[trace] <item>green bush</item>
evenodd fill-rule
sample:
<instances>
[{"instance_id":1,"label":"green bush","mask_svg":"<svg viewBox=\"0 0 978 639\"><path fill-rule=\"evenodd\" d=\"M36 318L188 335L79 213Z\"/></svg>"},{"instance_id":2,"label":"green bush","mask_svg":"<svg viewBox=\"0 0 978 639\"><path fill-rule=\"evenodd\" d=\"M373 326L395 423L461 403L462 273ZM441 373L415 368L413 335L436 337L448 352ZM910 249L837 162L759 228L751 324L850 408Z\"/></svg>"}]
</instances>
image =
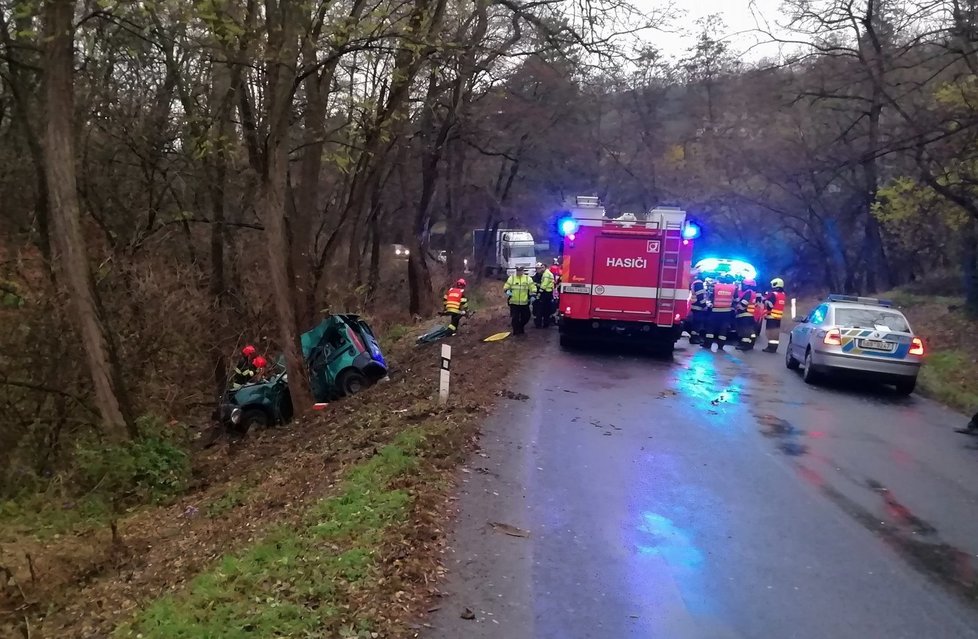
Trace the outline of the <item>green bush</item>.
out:
<instances>
[{"instance_id":1,"label":"green bush","mask_svg":"<svg viewBox=\"0 0 978 639\"><path fill-rule=\"evenodd\" d=\"M186 486L190 473L190 459L180 440L156 417L142 417L138 422L140 435L138 439L117 444L104 442L92 437L86 438L77 443L74 453L74 472L75 486L81 494L105 494L121 505L162 501L182 491Z\"/></svg>"}]
</instances>

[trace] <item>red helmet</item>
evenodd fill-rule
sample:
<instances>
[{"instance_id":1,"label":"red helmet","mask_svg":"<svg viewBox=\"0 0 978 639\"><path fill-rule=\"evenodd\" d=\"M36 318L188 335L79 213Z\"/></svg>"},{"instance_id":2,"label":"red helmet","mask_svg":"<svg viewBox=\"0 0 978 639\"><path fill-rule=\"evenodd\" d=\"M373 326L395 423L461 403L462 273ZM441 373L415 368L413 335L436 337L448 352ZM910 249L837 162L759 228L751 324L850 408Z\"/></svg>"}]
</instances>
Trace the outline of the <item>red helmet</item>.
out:
<instances>
[{"instance_id":1,"label":"red helmet","mask_svg":"<svg viewBox=\"0 0 978 639\"><path fill-rule=\"evenodd\" d=\"M241 350L242 354L246 357L251 358L257 353L256 348L252 345L247 345Z\"/></svg>"},{"instance_id":2,"label":"red helmet","mask_svg":"<svg viewBox=\"0 0 978 639\"><path fill-rule=\"evenodd\" d=\"M467 286L467 282L464 278L460 278L455 283L456 287L460 287L463 288Z\"/></svg>"},{"instance_id":3,"label":"red helmet","mask_svg":"<svg viewBox=\"0 0 978 639\"><path fill-rule=\"evenodd\" d=\"M266 368L267 362L265 358L261 356L254 357L253 363L256 368L261 369Z\"/></svg>"},{"instance_id":4,"label":"red helmet","mask_svg":"<svg viewBox=\"0 0 978 639\"><path fill-rule=\"evenodd\" d=\"M755 280L747 278L745 278L742 282L742 286L743 286L747 288L755 288L756 284Z\"/></svg>"}]
</instances>

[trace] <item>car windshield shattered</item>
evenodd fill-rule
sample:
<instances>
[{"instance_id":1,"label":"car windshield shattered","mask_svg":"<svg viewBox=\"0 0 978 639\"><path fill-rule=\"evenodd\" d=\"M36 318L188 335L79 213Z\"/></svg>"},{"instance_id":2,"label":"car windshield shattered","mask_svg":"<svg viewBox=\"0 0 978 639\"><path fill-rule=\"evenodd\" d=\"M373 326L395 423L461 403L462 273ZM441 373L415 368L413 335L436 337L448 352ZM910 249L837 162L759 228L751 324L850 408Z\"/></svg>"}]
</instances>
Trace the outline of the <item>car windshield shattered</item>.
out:
<instances>
[{"instance_id":1,"label":"car windshield shattered","mask_svg":"<svg viewBox=\"0 0 978 639\"><path fill-rule=\"evenodd\" d=\"M840 308L835 311L836 324L844 327L874 329L878 326L884 326L891 330L901 332L910 332L910 328L905 318L899 313L874 309L850 308Z\"/></svg>"}]
</instances>

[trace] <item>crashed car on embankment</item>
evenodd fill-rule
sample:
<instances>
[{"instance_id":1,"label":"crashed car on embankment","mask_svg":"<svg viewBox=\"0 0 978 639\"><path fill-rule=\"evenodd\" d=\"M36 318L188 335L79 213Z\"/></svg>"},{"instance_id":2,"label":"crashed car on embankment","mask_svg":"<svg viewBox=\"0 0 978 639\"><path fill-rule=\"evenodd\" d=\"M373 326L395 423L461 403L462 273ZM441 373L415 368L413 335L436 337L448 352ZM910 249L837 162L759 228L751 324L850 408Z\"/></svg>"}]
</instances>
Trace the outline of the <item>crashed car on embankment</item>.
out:
<instances>
[{"instance_id":1,"label":"crashed car on embankment","mask_svg":"<svg viewBox=\"0 0 978 639\"><path fill-rule=\"evenodd\" d=\"M330 315L317 326L301 336L302 354L307 365L313 397L318 402L327 402L358 393L386 377L388 368L375 335L365 320L354 314ZM215 412L214 418L223 426L236 432L244 433L253 427L266 427L289 421L294 413L284 362L284 357L280 356L273 370L264 378L227 392Z\"/></svg>"}]
</instances>

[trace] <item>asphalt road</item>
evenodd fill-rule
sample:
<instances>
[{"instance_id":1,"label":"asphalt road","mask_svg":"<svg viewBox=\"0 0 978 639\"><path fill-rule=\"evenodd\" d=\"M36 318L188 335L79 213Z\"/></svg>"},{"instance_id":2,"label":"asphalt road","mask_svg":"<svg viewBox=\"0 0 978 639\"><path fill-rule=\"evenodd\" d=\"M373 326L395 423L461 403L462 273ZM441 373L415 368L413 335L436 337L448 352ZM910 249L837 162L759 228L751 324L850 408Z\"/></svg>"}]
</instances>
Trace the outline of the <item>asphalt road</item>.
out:
<instances>
[{"instance_id":1,"label":"asphalt road","mask_svg":"<svg viewBox=\"0 0 978 639\"><path fill-rule=\"evenodd\" d=\"M560 351L554 336L531 331L527 351L538 356L509 389L530 398L510 401L485 426L481 453L463 470L459 522L446 562L451 574L423 637L430 639L819 638L978 637L978 439L952 432L968 419L920 397L900 398L886 387L810 387L783 366L783 355L716 353L689 346L670 363L624 353ZM462 619L467 608L476 618Z\"/></svg>"}]
</instances>

